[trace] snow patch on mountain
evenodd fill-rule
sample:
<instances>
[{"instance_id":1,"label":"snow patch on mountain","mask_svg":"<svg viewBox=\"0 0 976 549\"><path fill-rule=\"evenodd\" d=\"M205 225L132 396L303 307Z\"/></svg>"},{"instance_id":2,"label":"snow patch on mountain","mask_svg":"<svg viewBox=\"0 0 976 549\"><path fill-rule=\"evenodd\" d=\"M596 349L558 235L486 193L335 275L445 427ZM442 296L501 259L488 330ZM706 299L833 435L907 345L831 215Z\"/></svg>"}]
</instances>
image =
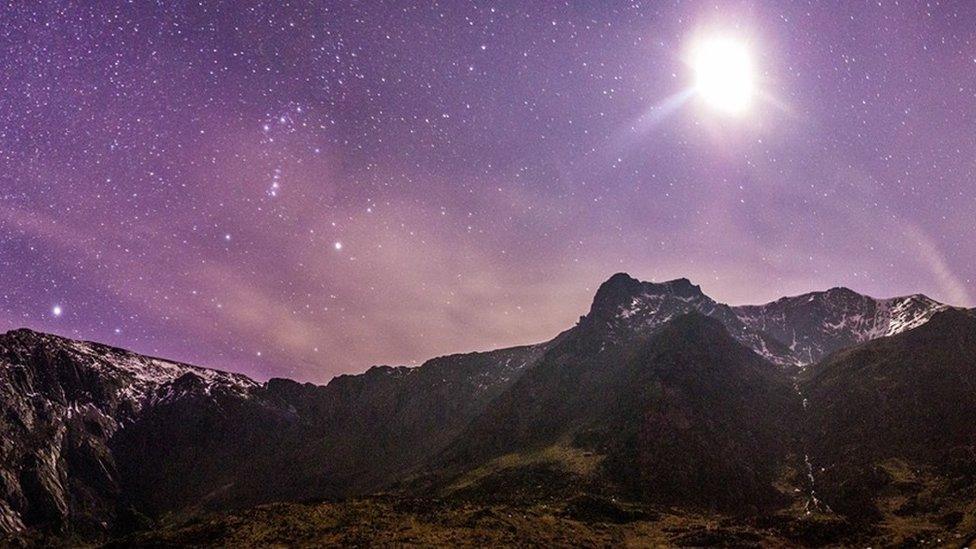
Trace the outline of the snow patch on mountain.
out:
<instances>
[{"instance_id":1,"label":"snow patch on mountain","mask_svg":"<svg viewBox=\"0 0 976 549\"><path fill-rule=\"evenodd\" d=\"M847 346L897 334L921 326L938 312L947 309L945 305L920 294L886 299L876 299L845 288L835 288L830 290L784 298L762 305L747 305L732 308L740 322L750 329L768 334L781 342L788 348L798 364L804 365L816 362L832 352Z\"/></svg>"},{"instance_id":2,"label":"snow patch on mountain","mask_svg":"<svg viewBox=\"0 0 976 549\"><path fill-rule=\"evenodd\" d=\"M80 375L80 387L48 387L44 390L33 386L35 379L31 377L26 378L31 384L24 396L48 397L57 396L51 404L56 409L63 408L62 413L69 418L77 414L86 406L95 406L114 421L129 419L143 407L193 393L209 396L220 390L246 399L260 384L244 375L214 370L136 354L129 351L91 342L73 340L50 334L45 334L22 329L0 334L0 350L5 358L0 358L0 367L19 368L20 357L30 357L41 350L53 368L69 367ZM85 380L93 375L102 380L96 386L107 389L115 395L96 395L87 389Z\"/></svg>"},{"instance_id":3,"label":"snow patch on mountain","mask_svg":"<svg viewBox=\"0 0 976 549\"><path fill-rule=\"evenodd\" d=\"M735 338L768 360L778 365L802 367L818 361L831 352L850 345L893 335L918 327L947 306L920 294L886 299L877 299L843 288L788 297L762 305L731 306L717 302L702 292L700 287L683 278L661 283L641 282L622 273L612 277L600 287L589 314L582 321L589 326L598 326L605 334L605 342L611 343L634 333L651 333L678 316L695 311L720 320Z\"/></svg>"},{"instance_id":4,"label":"snow patch on mountain","mask_svg":"<svg viewBox=\"0 0 976 549\"><path fill-rule=\"evenodd\" d=\"M874 331L868 334L868 339L891 336L909 330L916 328L927 322L938 312L948 309L950 307L920 294L909 296L889 299L878 302L881 309L876 318L876 327Z\"/></svg>"}]
</instances>

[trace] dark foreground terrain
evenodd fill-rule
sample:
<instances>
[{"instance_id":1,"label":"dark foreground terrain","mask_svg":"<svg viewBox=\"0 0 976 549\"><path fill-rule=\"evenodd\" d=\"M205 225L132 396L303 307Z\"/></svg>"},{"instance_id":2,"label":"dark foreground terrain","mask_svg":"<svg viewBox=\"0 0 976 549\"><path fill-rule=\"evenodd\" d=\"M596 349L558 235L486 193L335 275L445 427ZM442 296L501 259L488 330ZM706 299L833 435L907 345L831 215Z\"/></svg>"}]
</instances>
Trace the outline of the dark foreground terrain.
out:
<instances>
[{"instance_id":1,"label":"dark foreground terrain","mask_svg":"<svg viewBox=\"0 0 976 549\"><path fill-rule=\"evenodd\" d=\"M565 502L522 505L482 504L380 496L337 503L298 504L290 503L269 504L234 513L202 516L179 524L120 539L108 547L143 546L203 546L226 547L259 546L374 546L381 545L466 546L532 545L539 546L763 546L781 547L814 545L970 547L976 536L976 503L953 502L950 513L911 517L899 512L910 500L895 491L883 499L891 512L873 528L859 531L833 515L813 514L795 518L788 512L765 517L732 517L709 513L694 513L675 509L622 504L605 499L582 496Z\"/></svg>"}]
</instances>

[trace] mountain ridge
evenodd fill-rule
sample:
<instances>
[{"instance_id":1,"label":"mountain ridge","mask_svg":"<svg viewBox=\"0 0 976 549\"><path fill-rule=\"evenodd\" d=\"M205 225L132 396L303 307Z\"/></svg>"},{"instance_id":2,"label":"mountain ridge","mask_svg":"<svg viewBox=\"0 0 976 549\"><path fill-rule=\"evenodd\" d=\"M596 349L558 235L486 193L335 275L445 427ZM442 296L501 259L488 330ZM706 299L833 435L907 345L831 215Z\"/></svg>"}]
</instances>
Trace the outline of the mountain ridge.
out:
<instances>
[{"instance_id":1,"label":"mountain ridge","mask_svg":"<svg viewBox=\"0 0 976 549\"><path fill-rule=\"evenodd\" d=\"M146 527L162 516L285 501L364 495L392 487L409 490L425 484L435 490L477 498L512 490L529 498L528 486L549 486L534 496L569 497L582 489L597 494L679 505L721 505L728 509L783 505L812 489L812 469L802 472L801 450L788 424L798 422L800 400L789 380L818 371L821 360L835 360L838 351L907 333L962 310L916 295L878 300L842 288L809 293L755 306L731 306L714 301L686 277L654 284L618 272L599 287L588 311L577 324L544 343L433 358L416 367L375 366L362 373L336 376L323 386L275 377L261 383L243 375L140 355L121 348L18 328L0 335L0 430L7 442L0 444L0 529L9 534L37 530L74 533L88 539ZM696 488L703 477L729 490L711 492ZM811 445L817 464L834 460ZM769 490L786 482L798 492ZM779 469L793 470L785 481L777 477Z\"/></svg>"},{"instance_id":2,"label":"mountain ridge","mask_svg":"<svg viewBox=\"0 0 976 549\"><path fill-rule=\"evenodd\" d=\"M924 323L936 312L949 307L920 294L879 299L864 295L842 287L785 297L760 305L728 305L715 301L687 278L680 278L658 283L640 281L623 272L613 275L598 288L589 313L580 320L591 325L606 326L611 333L617 331L651 331L675 315L693 310L718 318L736 338L770 361L783 366L800 367L816 362L834 350L843 346L901 332ZM861 323L852 334L840 329L848 319Z\"/></svg>"},{"instance_id":3,"label":"mountain ridge","mask_svg":"<svg viewBox=\"0 0 976 549\"><path fill-rule=\"evenodd\" d=\"M588 312L581 319L591 317L596 313L608 314L610 306L606 304L613 296L630 298L639 297L638 290L650 288L654 290L649 294L675 298L686 302L701 299L702 305L696 310L710 314L716 310L723 311L727 308L741 321L749 317L748 312L771 308L778 304L801 302L820 297L841 294L856 296L860 299L880 303L902 303L914 300L920 303L922 308L931 308L931 312L952 308L961 308L944 304L921 293L910 294L885 298L876 298L844 286L837 286L824 290L817 290L795 295L785 296L764 303L729 305L715 300L702 291L701 286L684 277L657 282L640 280L622 271L614 274L598 286ZM266 383L271 379L292 379L274 376L264 381L260 381L249 375L218 368L199 366L183 361L150 355L94 340L80 339L21 326L4 331L0 336L21 332L42 335L80 343L87 343L181 366L224 373L236 376L243 376L258 383ZM320 383L304 381L300 382L323 386L340 377L361 375L374 368L409 369L420 367L428 361L416 365L375 364L362 371L338 374L327 381ZM543 345L559 337L545 341L479 351L455 352L435 356L430 360L480 353L488 353L500 350ZM909 325L874 337L893 335L907 329L918 326L921 322L914 322ZM920 321L928 320L931 314L916 319ZM633 312L623 310L626 316L633 316ZM805 360L804 365L816 360Z\"/></svg>"}]
</instances>

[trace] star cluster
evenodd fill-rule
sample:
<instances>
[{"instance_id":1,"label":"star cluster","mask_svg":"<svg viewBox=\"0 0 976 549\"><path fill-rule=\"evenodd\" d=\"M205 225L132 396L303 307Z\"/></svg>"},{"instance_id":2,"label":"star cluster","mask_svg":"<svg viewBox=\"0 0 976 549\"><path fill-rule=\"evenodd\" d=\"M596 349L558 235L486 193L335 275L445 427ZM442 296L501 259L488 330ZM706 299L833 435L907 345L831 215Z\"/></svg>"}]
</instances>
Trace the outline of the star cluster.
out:
<instances>
[{"instance_id":1,"label":"star cluster","mask_svg":"<svg viewBox=\"0 0 976 549\"><path fill-rule=\"evenodd\" d=\"M474 2L6 2L0 21L0 328L27 326L254 375L292 377L319 382L378 363L411 364L439 354L534 342L552 337L584 312L597 284L617 270L656 280L688 276L716 299L743 304L842 284L878 297L919 292L958 305L976 305L976 25L976 4L963 2ZM680 99L695 78L683 57L690 36L710 27L750 37L765 96L746 117L725 119Z\"/></svg>"}]
</instances>

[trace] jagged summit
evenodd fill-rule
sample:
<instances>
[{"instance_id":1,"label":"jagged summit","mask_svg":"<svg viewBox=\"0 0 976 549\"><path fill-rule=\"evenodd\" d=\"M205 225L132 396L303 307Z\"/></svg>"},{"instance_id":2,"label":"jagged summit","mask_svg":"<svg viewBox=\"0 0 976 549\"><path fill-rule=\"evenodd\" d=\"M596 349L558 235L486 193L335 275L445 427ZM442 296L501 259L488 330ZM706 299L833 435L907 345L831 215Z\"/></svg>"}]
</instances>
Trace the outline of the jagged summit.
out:
<instances>
[{"instance_id":1,"label":"jagged summit","mask_svg":"<svg viewBox=\"0 0 976 549\"><path fill-rule=\"evenodd\" d=\"M621 295L630 295L641 292L648 293L668 293L687 297L702 293L700 286L694 284L687 278L683 277L663 282L655 282L641 281L624 272L620 272L613 275L600 285L593 301L600 302Z\"/></svg>"},{"instance_id":2,"label":"jagged summit","mask_svg":"<svg viewBox=\"0 0 976 549\"><path fill-rule=\"evenodd\" d=\"M632 326L638 317L653 316L653 324L658 325L676 314L695 310L705 312L701 306L679 306L673 309L668 305L680 303L713 305L715 302L702 293L700 287L693 284L686 278L680 278L660 283L640 281L625 273L616 273L601 285L595 295L590 311L586 318L591 323L606 323L613 324L622 319Z\"/></svg>"},{"instance_id":3,"label":"jagged summit","mask_svg":"<svg viewBox=\"0 0 976 549\"><path fill-rule=\"evenodd\" d=\"M629 285L640 284L641 281L633 277L629 273L623 272L617 272L609 277L605 282L601 284L601 288L606 287L612 287L620 285ZM599 296L599 289L598 294Z\"/></svg>"},{"instance_id":4,"label":"jagged summit","mask_svg":"<svg viewBox=\"0 0 976 549\"><path fill-rule=\"evenodd\" d=\"M706 298L699 286L692 284L688 278L680 278L659 283L643 281L633 278L629 274L621 272L615 274L601 284L596 293L591 307L590 316L603 316L616 314L619 308L635 305L641 300L666 297L673 297L685 300L690 300Z\"/></svg>"},{"instance_id":5,"label":"jagged summit","mask_svg":"<svg viewBox=\"0 0 976 549\"><path fill-rule=\"evenodd\" d=\"M903 332L924 324L938 311L945 310L947 306L920 294L879 300L845 287L840 287L783 298L761 305L730 306L716 301L685 277L659 283L641 281L625 273L616 273L599 287L590 310L582 322L585 327L605 333L610 341L625 333L651 333L677 315L693 311L719 319L734 337L770 361L783 365L804 365L816 362L831 352L845 346Z\"/></svg>"},{"instance_id":6,"label":"jagged summit","mask_svg":"<svg viewBox=\"0 0 976 549\"><path fill-rule=\"evenodd\" d=\"M843 286L835 286L823 292L813 292L814 294L821 293L828 295L836 295L852 297L864 297L863 295L847 287Z\"/></svg>"},{"instance_id":7,"label":"jagged summit","mask_svg":"<svg viewBox=\"0 0 976 549\"><path fill-rule=\"evenodd\" d=\"M590 314L593 315L602 312L611 311L620 304L625 302L632 296L640 292L642 282L625 273L621 272L615 274L601 284L594 296Z\"/></svg>"}]
</instances>

